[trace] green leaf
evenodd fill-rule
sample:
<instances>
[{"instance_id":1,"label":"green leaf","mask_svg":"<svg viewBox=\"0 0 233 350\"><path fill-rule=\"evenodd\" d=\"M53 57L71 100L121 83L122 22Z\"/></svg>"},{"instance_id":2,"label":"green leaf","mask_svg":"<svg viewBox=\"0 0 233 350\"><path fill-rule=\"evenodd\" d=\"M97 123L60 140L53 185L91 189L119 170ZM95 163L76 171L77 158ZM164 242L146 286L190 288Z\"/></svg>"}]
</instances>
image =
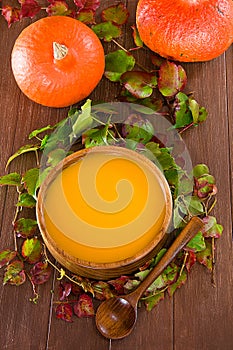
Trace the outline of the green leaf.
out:
<instances>
[{"instance_id":1,"label":"green leaf","mask_svg":"<svg viewBox=\"0 0 233 350\"><path fill-rule=\"evenodd\" d=\"M35 207L36 203L36 199L35 201L34 197L27 193L21 193L19 197L18 203L16 205L20 207L26 207L31 208Z\"/></svg>"},{"instance_id":2,"label":"green leaf","mask_svg":"<svg viewBox=\"0 0 233 350\"><path fill-rule=\"evenodd\" d=\"M203 236L201 232L198 232L192 240L186 245L185 250L190 250L194 252L199 252L205 250L206 246L206 244Z\"/></svg>"},{"instance_id":3,"label":"green leaf","mask_svg":"<svg viewBox=\"0 0 233 350\"><path fill-rule=\"evenodd\" d=\"M204 208L202 204L202 203L198 197L194 196L192 196L189 204L189 212L194 216L199 215L203 213L204 213Z\"/></svg>"},{"instance_id":4,"label":"green leaf","mask_svg":"<svg viewBox=\"0 0 233 350\"><path fill-rule=\"evenodd\" d=\"M200 107L199 110L198 122L201 123L199 122L203 122L207 119L208 113L205 107Z\"/></svg>"},{"instance_id":5,"label":"green leaf","mask_svg":"<svg viewBox=\"0 0 233 350\"><path fill-rule=\"evenodd\" d=\"M29 237L35 234L36 231L38 226L37 225L37 221L29 218L19 218L14 224L14 230L18 237L28 238Z\"/></svg>"},{"instance_id":6,"label":"green leaf","mask_svg":"<svg viewBox=\"0 0 233 350\"><path fill-rule=\"evenodd\" d=\"M133 26L131 26L132 31L133 29L133 36L134 42L137 47L143 47L143 42L141 38L140 39L140 35L136 26L134 24Z\"/></svg>"},{"instance_id":7,"label":"green leaf","mask_svg":"<svg viewBox=\"0 0 233 350\"><path fill-rule=\"evenodd\" d=\"M71 10L69 10L68 4L63 0L56 0L52 2L51 2L49 6L46 8L46 12L47 12L49 16L67 16L71 14Z\"/></svg>"},{"instance_id":8,"label":"green leaf","mask_svg":"<svg viewBox=\"0 0 233 350\"><path fill-rule=\"evenodd\" d=\"M177 93L174 104L175 108L174 111L175 123L174 127L177 128L181 128L193 122L193 118L192 113L189 107L189 100L187 95L181 92Z\"/></svg>"},{"instance_id":9,"label":"green leaf","mask_svg":"<svg viewBox=\"0 0 233 350\"><path fill-rule=\"evenodd\" d=\"M24 283L26 279L26 276L24 270L23 271L24 266L23 262L18 260L16 260L7 266L5 272L3 282L4 286L7 282L9 284L18 286Z\"/></svg>"},{"instance_id":10,"label":"green leaf","mask_svg":"<svg viewBox=\"0 0 233 350\"><path fill-rule=\"evenodd\" d=\"M202 230L204 237L206 237L219 238L222 234L223 230L223 226L217 223L217 221L215 217L211 216L207 216L203 218L204 225L205 224L203 229Z\"/></svg>"},{"instance_id":11,"label":"green leaf","mask_svg":"<svg viewBox=\"0 0 233 350\"><path fill-rule=\"evenodd\" d=\"M165 294L164 292L157 292L156 294L151 296L152 297L147 298L145 302L146 308L147 311L151 311L161 300L164 300Z\"/></svg>"},{"instance_id":12,"label":"green leaf","mask_svg":"<svg viewBox=\"0 0 233 350\"><path fill-rule=\"evenodd\" d=\"M187 278L187 273L184 269L179 277L176 282L170 285L169 286L168 291L170 296L174 296L173 295L178 288L179 288L186 282Z\"/></svg>"},{"instance_id":13,"label":"green leaf","mask_svg":"<svg viewBox=\"0 0 233 350\"><path fill-rule=\"evenodd\" d=\"M57 164L67 156L67 152L63 149L57 148L59 149L55 149L48 154L48 157L47 164L52 167L56 166Z\"/></svg>"},{"instance_id":14,"label":"green leaf","mask_svg":"<svg viewBox=\"0 0 233 350\"><path fill-rule=\"evenodd\" d=\"M93 119L91 115L91 101L89 98L81 108L81 112L78 116L77 120L75 122L72 127L72 131L69 137L70 138L70 142L72 142L73 138L77 139L77 136L80 136L82 132L88 128L92 125Z\"/></svg>"},{"instance_id":15,"label":"green leaf","mask_svg":"<svg viewBox=\"0 0 233 350\"><path fill-rule=\"evenodd\" d=\"M0 186L4 185L8 185L19 186L21 185L21 175L15 172L13 173L11 173L0 177Z\"/></svg>"},{"instance_id":16,"label":"green leaf","mask_svg":"<svg viewBox=\"0 0 233 350\"><path fill-rule=\"evenodd\" d=\"M160 165L164 171L167 170L169 170L171 168L176 168L176 164L173 157L171 155L169 151L169 149L165 148L160 148L161 152L157 157L157 159Z\"/></svg>"},{"instance_id":17,"label":"green leaf","mask_svg":"<svg viewBox=\"0 0 233 350\"><path fill-rule=\"evenodd\" d=\"M24 184L25 188L29 194L35 198L36 196L37 185L39 176L39 169L37 168L31 168L33 169L29 169L24 175L22 179L22 181Z\"/></svg>"},{"instance_id":18,"label":"green leaf","mask_svg":"<svg viewBox=\"0 0 233 350\"><path fill-rule=\"evenodd\" d=\"M94 24L95 22L95 14L93 10L89 9L82 9L78 11L77 16L77 20L78 20L86 24Z\"/></svg>"},{"instance_id":19,"label":"green leaf","mask_svg":"<svg viewBox=\"0 0 233 350\"><path fill-rule=\"evenodd\" d=\"M7 162L6 167L7 168L12 161L19 156L25 153L34 151L34 152L38 150L40 147L40 145L25 145L23 146L9 158Z\"/></svg>"},{"instance_id":20,"label":"green leaf","mask_svg":"<svg viewBox=\"0 0 233 350\"><path fill-rule=\"evenodd\" d=\"M197 178L201 177L201 176L209 174L209 169L207 165L203 164L200 164L196 165L193 169L193 176Z\"/></svg>"},{"instance_id":21,"label":"green leaf","mask_svg":"<svg viewBox=\"0 0 233 350\"><path fill-rule=\"evenodd\" d=\"M151 139L153 137L154 131L153 125L147 120L141 118L135 115L130 115L123 126L123 133L126 139L130 139L143 144L147 144Z\"/></svg>"},{"instance_id":22,"label":"green leaf","mask_svg":"<svg viewBox=\"0 0 233 350\"><path fill-rule=\"evenodd\" d=\"M82 138L86 148L92 147L94 146L105 145L109 143L112 139L111 135L112 135L110 130L109 132L109 124L106 124L104 128L97 128L88 130L86 133L84 133Z\"/></svg>"},{"instance_id":23,"label":"green leaf","mask_svg":"<svg viewBox=\"0 0 233 350\"><path fill-rule=\"evenodd\" d=\"M200 109L199 105L196 100L192 99L194 98L189 98L189 107L191 111L192 115L193 121L194 124L198 124L199 120L199 109Z\"/></svg>"},{"instance_id":24,"label":"green leaf","mask_svg":"<svg viewBox=\"0 0 233 350\"><path fill-rule=\"evenodd\" d=\"M103 41L109 42L113 39L118 38L121 34L122 33L121 28L115 25L111 22L103 22L92 26L92 29L99 38L105 40Z\"/></svg>"},{"instance_id":25,"label":"green leaf","mask_svg":"<svg viewBox=\"0 0 233 350\"><path fill-rule=\"evenodd\" d=\"M44 132L48 130L53 130L55 126L48 125L48 126L43 127L39 129L33 130L29 135L29 139L31 139L35 137L37 137L37 135Z\"/></svg>"},{"instance_id":26,"label":"green leaf","mask_svg":"<svg viewBox=\"0 0 233 350\"><path fill-rule=\"evenodd\" d=\"M152 95L153 91L157 84L157 79L155 74L153 73L148 73L140 71L128 71L130 72L125 72L121 77L121 81L124 87L135 97L141 99L148 97Z\"/></svg>"},{"instance_id":27,"label":"green leaf","mask_svg":"<svg viewBox=\"0 0 233 350\"><path fill-rule=\"evenodd\" d=\"M18 252L14 251L7 249L8 250L1 251L0 254L0 268L7 264L16 257L17 253Z\"/></svg>"},{"instance_id":28,"label":"green leaf","mask_svg":"<svg viewBox=\"0 0 233 350\"><path fill-rule=\"evenodd\" d=\"M135 63L135 59L134 58L131 54L126 52L123 50L117 50L106 55L105 58L105 76L111 81L115 81L113 82L120 81L120 79L121 75L127 71L131 71L134 67Z\"/></svg>"},{"instance_id":29,"label":"green leaf","mask_svg":"<svg viewBox=\"0 0 233 350\"><path fill-rule=\"evenodd\" d=\"M39 239L34 237L33 238L27 239L24 242L22 246L22 256L31 264L33 264L39 261L41 257L42 251L42 245Z\"/></svg>"},{"instance_id":30,"label":"green leaf","mask_svg":"<svg viewBox=\"0 0 233 350\"><path fill-rule=\"evenodd\" d=\"M165 286L165 282L162 275L158 276L155 280L149 287L147 290L148 293L153 293L157 290L163 288Z\"/></svg>"},{"instance_id":31,"label":"green leaf","mask_svg":"<svg viewBox=\"0 0 233 350\"><path fill-rule=\"evenodd\" d=\"M205 266L211 271L212 271L213 265L213 261L212 246L210 242L206 241L206 247L205 249L201 251L196 254L197 261L201 264Z\"/></svg>"},{"instance_id":32,"label":"green leaf","mask_svg":"<svg viewBox=\"0 0 233 350\"><path fill-rule=\"evenodd\" d=\"M163 96L170 97L176 95L179 91L183 90L187 82L187 78L186 73L182 66L178 65L177 65L173 62L165 61L160 67L159 72L158 87Z\"/></svg>"},{"instance_id":33,"label":"green leaf","mask_svg":"<svg viewBox=\"0 0 233 350\"><path fill-rule=\"evenodd\" d=\"M106 9L102 11L102 16L103 20L108 22L108 21L118 25L122 25L126 23L129 16L129 13L127 9L123 3L119 3L119 4L111 6Z\"/></svg>"}]
</instances>

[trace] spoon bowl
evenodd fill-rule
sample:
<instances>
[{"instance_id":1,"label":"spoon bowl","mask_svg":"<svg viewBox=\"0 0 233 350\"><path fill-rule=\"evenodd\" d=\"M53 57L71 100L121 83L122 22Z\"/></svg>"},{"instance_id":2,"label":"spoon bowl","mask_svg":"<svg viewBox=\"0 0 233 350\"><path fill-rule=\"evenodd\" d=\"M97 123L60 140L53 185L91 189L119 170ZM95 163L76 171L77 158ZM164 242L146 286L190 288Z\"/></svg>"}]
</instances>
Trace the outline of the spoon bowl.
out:
<instances>
[{"instance_id":1,"label":"spoon bowl","mask_svg":"<svg viewBox=\"0 0 233 350\"><path fill-rule=\"evenodd\" d=\"M137 308L128 301L126 297L118 297L112 298L107 300L99 306L98 311L96 315L96 323L97 327L101 334L107 338L114 339L119 339L124 337L128 335L133 329L136 322L137 316ZM106 313L106 308L112 312L110 313Z\"/></svg>"},{"instance_id":2,"label":"spoon bowl","mask_svg":"<svg viewBox=\"0 0 233 350\"><path fill-rule=\"evenodd\" d=\"M103 302L97 310L96 317L96 327L103 336L109 339L120 339L125 337L131 333L136 323L137 315L137 305L140 298L146 290L170 263L181 249L188 243L191 238L200 231L203 226L202 220L197 217L193 217L175 240L161 259L142 282L136 290L125 296L114 297Z\"/></svg>"}]
</instances>

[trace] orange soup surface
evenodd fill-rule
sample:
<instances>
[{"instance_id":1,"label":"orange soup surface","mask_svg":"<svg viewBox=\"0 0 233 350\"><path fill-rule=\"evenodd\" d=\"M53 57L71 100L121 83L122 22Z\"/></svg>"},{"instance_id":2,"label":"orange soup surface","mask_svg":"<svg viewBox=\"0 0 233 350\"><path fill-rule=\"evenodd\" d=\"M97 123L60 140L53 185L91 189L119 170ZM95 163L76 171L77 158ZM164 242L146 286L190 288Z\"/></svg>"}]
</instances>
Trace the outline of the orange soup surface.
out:
<instances>
[{"instance_id":1,"label":"orange soup surface","mask_svg":"<svg viewBox=\"0 0 233 350\"><path fill-rule=\"evenodd\" d=\"M154 165L144 164L140 158L134 158L124 154L89 152L75 163L65 168L53 181L48 188L44 202L45 222L47 231L58 247L70 255L86 261L104 263L115 262L133 256L149 243L159 231L165 216L165 195L164 190L157 176L157 172L153 170Z\"/></svg>"}]
</instances>

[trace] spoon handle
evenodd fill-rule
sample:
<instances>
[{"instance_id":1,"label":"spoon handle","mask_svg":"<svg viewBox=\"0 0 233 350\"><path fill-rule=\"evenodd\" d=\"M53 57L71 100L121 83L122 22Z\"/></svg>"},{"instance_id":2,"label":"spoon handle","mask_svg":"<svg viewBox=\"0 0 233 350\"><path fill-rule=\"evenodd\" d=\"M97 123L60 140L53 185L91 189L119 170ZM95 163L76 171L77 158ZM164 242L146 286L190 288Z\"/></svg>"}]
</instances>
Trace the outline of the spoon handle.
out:
<instances>
[{"instance_id":1,"label":"spoon handle","mask_svg":"<svg viewBox=\"0 0 233 350\"><path fill-rule=\"evenodd\" d=\"M204 224L202 220L197 217L193 217L190 221L175 240L167 251L155 267L151 271L147 276L142 282L137 289L125 297L129 301L130 301L132 305L136 306L138 301L143 294L146 290L163 271L169 264L183 247L200 231Z\"/></svg>"}]
</instances>

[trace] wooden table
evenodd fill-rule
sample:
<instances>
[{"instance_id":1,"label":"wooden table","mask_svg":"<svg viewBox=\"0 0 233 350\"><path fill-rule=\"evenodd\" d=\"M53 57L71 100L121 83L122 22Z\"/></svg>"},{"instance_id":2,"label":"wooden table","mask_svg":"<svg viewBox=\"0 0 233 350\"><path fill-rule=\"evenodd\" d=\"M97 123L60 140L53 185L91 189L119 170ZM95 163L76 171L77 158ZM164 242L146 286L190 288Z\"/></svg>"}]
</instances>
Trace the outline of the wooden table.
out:
<instances>
[{"instance_id":1,"label":"wooden table","mask_svg":"<svg viewBox=\"0 0 233 350\"><path fill-rule=\"evenodd\" d=\"M196 99L207 108L209 113L208 120L200 126L187 132L184 137L186 143L189 148L193 163L206 163L217 180L218 189L217 202L214 212L219 222L224 225L224 234L217 242L216 255L216 287L212 287L210 273L197 263L189 275L188 281L172 298L168 297L149 313L143 308L139 309L138 321L134 332L126 339L119 341L112 341L111 350L167 350L171 349L182 350L233 350L233 278L232 255L232 163L231 159L233 151L233 46L228 51L213 61L202 63L183 64L188 76L188 90L193 91ZM40 297L36 306L28 300L32 297L30 282L18 287L2 285L3 269L1 269L0 304L0 350L40 350L44 349L55 350L107 350L111 344L96 331L94 319L77 319L71 324L56 319L53 309L53 295L50 290L57 290L58 281L55 276L47 283L39 288ZM11 71L10 58L12 48L17 35L32 21L27 19L15 24L9 29L2 15L0 21L1 34L0 39L0 104L1 108L0 121L1 128L0 145L0 174L4 175L7 158L17 149L28 142L27 138L30 131L48 124L53 124L66 116L68 108L60 109L47 108L32 102L22 94L16 84ZM16 195L14 189L2 187L0 191L0 225L1 233L0 250L13 247L12 228L11 224L15 209ZM106 101L114 100L118 87L104 79L90 97L94 100L104 99ZM129 23L120 41L125 47L132 47L132 42L129 25L135 22L134 14L137 1L126 1L131 14ZM8 171L23 171L29 167L32 161L31 156L16 160ZM140 63L149 65L149 59L139 51L134 53ZM103 8L115 1L102 1ZM113 44L109 44L112 50L117 48Z\"/></svg>"}]
</instances>

